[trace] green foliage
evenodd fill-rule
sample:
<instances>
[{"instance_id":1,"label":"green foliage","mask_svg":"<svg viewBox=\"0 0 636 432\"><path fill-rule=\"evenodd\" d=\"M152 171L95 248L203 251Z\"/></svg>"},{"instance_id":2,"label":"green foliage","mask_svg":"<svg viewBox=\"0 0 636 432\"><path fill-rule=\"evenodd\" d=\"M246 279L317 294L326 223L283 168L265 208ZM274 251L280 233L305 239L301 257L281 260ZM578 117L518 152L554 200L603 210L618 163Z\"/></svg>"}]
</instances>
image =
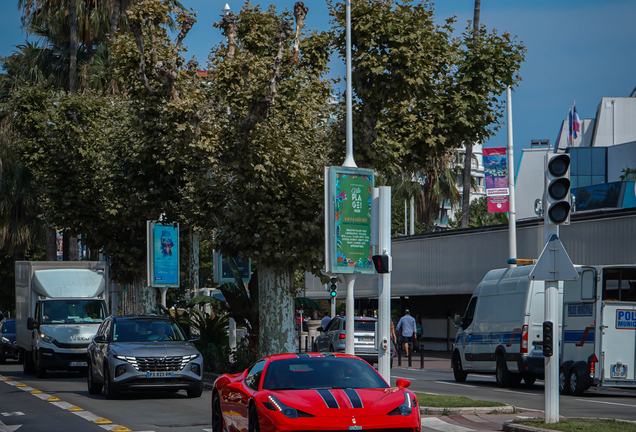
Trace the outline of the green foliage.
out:
<instances>
[{"instance_id":1,"label":"green foliage","mask_svg":"<svg viewBox=\"0 0 636 432\"><path fill-rule=\"evenodd\" d=\"M620 177L619 177L621 181L629 180L633 180L636 179L636 168L625 168L620 172L622 173Z\"/></svg>"},{"instance_id":2,"label":"green foliage","mask_svg":"<svg viewBox=\"0 0 636 432\"><path fill-rule=\"evenodd\" d=\"M487 197L483 196L470 202L469 215L469 227L478 227L494 225L508 224L508 218L507 213L503 212L493 213L488 213ZM454 220L450 225L452 229L457 229L461 227L461 209L456 211Z\"/></svg>"}]
</instances>

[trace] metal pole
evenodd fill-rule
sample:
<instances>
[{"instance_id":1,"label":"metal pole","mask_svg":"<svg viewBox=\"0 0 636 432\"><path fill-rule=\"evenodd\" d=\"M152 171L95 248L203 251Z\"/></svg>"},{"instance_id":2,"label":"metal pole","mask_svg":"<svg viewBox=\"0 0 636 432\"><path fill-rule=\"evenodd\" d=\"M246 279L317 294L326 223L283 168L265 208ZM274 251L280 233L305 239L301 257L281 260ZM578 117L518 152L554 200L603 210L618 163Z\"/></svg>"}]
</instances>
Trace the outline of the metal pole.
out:
<instances>
[{"instance_id":1,"label":"metal pole","mask_svg":"<svg viewBox=\"0 0 636 432\"><path fill-rule=\"evenodd\" d=\"M404 231L405 229L404 234L406 237L408 234L408 214L407 199L405 199L404 202Z\"/></svg>"},{"instance_id":2,"label":"metal pole","mask_svg":"<svg viewBox=\"0 0 636 432\"><path fill-rule=\"evenodd\" d=\"M380 341L378 351L378 373L388 382L390 382L391 358L390 308L391 296L391 272L380 275L378 285L378 337ZM391 188L386 186L378 188L378 229L379 233L378 238L378 253L391 256ZM387 349L382 349L382 340L387 339Z\"/></svg>"},{"instance_id":3,"label":"metal pole","mask_svg":"<svg viewBox=\"0 0 636 432\"><path fill-rule=\"evenodd\" d=\"M558 282L554 281L545 281L545 321L553 321L553 327L554 356L544 357L545 361L545 424L556 423L559 421L559 353L558 342L559 338L558 303Z\"/></svg>"},{"instance_id":4,"label":"metal pole","mask_svg":"<svg viewBox=\"0 0 636 432\"><path fill-rule=\"evenodd\" d=\"M508 155L508 173L509 195L509 258L516 259L517 255L516 230L516 214L515 191L515 170L513 150L512 108L511 103L511 89L509 86L506 93L507 95L507 123L508 143L507 147ZM510 267L516 267L516 264L510 264Z\"/></svg>"},{"instance_id":5,"label":"metal pole","mask_svg":"<svg viewBox=\"0 0 636 432\"><path fill-rule=\"evenodd\" d=\"M355 323L354 314L355 314L354 307L354 285L357 274L345 274L344 277L347 288L346 297L346 317L345 340L345 354L355 355L354 346L354 327Z\"/></svg>"},{"instance_id":6,"label":"metal pole","mask_svg":"<svg viewBox=\"0 0 636 432\"><path fill-rule=\"evenodd\" d=\"M336 299L335 297L331 297L331 318L333 319L336 315Z\"/></svg>"},{"instance_id":7,"label":"metal pole","mask_svg":"<svg viewBox=\"0 0 636 432\"><path fill-rule=\"evenodd\" d=\"M346 3L346 157L343 166L348 167L357 167L353 155L353 143L352 120L352 92L351 51L351 0L347 0Z\"/></svg>"},{"instance_id":8,"label":"metal pole","mask_svg":"<svg viewBox=\"0 0 636 432\"><path fill-rule=\"evenodd\" d=\"M414 197L411 197L410 202L410 235L414 235L415 225L415 212Z\"/></svg>"}]
</instances>

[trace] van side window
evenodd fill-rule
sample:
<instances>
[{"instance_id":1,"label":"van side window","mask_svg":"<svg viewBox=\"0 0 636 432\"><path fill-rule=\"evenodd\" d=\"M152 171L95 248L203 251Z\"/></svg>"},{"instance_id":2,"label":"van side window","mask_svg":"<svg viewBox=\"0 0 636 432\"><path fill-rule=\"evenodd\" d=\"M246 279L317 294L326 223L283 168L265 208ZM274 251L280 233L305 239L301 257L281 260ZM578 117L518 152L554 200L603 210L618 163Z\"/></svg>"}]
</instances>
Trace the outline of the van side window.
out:
<instances>
[{"instance_id":1,"label":"van side window","mask_svg":"<svg viewBox=\"0 0 636 432\"><path fill-rule=\"evenodd\" d=\"M636 301L636 269L618 269L605 269L603 273L603 300L608 301Z\"/></svg>"},{"instance_id":2,"label":"van side window","mask_svg":"<svg viewBox=\"0 0 636 432\"><path fill-rule=\"evenodd\" d=\"M462 324L467 327L471 324L474 318L475 308L476 310L477 297L473 297L470 302L463 319Z\"/></svg>"}]
</instances>

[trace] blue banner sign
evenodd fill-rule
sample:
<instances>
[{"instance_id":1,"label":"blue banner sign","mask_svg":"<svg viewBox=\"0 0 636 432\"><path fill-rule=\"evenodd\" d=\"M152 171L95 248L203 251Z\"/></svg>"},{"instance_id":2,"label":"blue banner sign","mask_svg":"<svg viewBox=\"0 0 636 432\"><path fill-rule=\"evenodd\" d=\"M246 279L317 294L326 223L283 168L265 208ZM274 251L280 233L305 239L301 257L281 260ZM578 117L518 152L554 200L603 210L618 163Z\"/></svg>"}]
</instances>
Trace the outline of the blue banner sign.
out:
<instances>
[{"instance_id":1,"label":"blue banner sign","mask_svg":"<svg viewBox=\"0 0 636 432\"><path fill-rule=\"evenodd\" d=\"M158 222L148 222L148 230L149 286L158 287L178 287L180 275L179 256L179 223L166 225Z\"/></svg>"}]
</instances>

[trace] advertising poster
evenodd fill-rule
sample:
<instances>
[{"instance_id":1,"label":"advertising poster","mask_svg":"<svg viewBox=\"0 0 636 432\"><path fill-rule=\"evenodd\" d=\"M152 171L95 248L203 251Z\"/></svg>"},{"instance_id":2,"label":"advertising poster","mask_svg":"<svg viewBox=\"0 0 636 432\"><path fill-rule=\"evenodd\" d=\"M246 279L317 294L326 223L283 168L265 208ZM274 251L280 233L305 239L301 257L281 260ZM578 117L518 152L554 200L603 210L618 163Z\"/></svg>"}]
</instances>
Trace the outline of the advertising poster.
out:
<instances>
[{"instance_id":1,"label":"advertising poster","mask_svg":"<svg viewBox=\"0 0 636 432\"><path fill-rule=\"evenodd\" d=\"M217 255L217 260L215 263L220 271L218 275L218 279L214 282L221 283L234 283L236 282L233 271L225 258L219 252ZM251 259L245 260L240 253L237 259L235 261L240 275L244 283L249 283L251 276Z\"/></svg>"},{"instance_id":2,"label":"advertising poster","mask_svg":"<svg viewBox=\"0 0 636 432\"><path fill-rule=\"evenodd\" d=\"M505 147L495 147L493 148L483 148L483 159L485 174L485 182L488 208L488 212L505 212L509 211L509 198L508 175L507 155Z\"/></svg>"},{"instance_id":3,"label":"advertising poster","mask_svg":"<svg viewBox=\"0 0 636 432\"><path fill-rule=\"evenodd\" d=\"M331 167L332 198L334 203L334 232L335 236L332 253L332 268L334 273L375 273L374 266L372 262L371 233L371 197L374 184L374 170L365 169L338 167Z\"/></svg>"},{"instance_id":4,"label":"advertising poster","mask_svg":"<svg viewBox=\"0 0 636 432\"><path fill-rule=\"evenodd\" d=\"M149 283L155 287L179 287L179 224L164 225L156 222L149 222L149 229L150 275Z\"/></svg>"}]
</instances>

